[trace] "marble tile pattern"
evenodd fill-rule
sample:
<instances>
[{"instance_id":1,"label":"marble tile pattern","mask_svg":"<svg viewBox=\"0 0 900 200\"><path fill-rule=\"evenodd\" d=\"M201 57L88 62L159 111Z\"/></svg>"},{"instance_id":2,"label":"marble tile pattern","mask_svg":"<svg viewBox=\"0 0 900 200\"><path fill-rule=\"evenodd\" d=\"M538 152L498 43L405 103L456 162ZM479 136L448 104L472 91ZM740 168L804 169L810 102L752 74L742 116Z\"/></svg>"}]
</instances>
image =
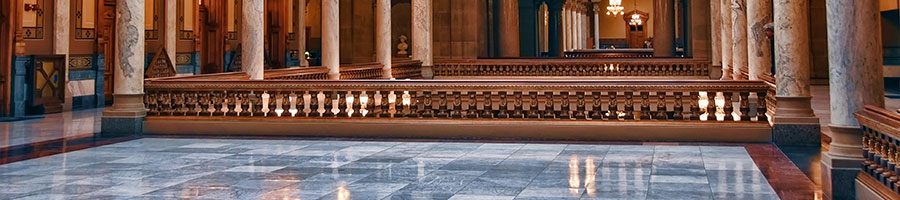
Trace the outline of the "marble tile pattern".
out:
<instances>
[{"instance_id":1,"label":"marble tile pattern","mask_svg":"<svg viewBox=\"0 0 900 200\"><path fill-rule=\"evenodd\" d=\"M779 199L744 147L705 146L593 145L492 143L400 142L215 139L145 138L40 158L0 165L0 199Z\"/></svg>"},{"instance_id":2,"label":"marble tile pattern","mask_svg":"<svg viewBox=\"0 0 900 200\"><path fill-rule=\"evenodd\" d=\"M21 145L66 138L91 137L100 132L100 120L102 109L85 110L45 115L43 118L11 122L4 122L0 123L0 148Z\"/></svg>"}]
</instances>

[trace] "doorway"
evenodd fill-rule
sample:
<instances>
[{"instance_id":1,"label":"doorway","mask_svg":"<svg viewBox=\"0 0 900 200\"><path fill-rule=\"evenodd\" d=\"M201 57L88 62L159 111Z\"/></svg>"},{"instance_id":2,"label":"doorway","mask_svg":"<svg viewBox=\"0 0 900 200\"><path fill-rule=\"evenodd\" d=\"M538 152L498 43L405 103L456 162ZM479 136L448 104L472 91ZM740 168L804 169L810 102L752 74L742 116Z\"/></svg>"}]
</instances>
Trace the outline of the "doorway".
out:
<instances>
[{"instance_id":1,"label":"doorway","mask_svg":"<svg viewBox=\"0 0 900 200\"><path fill-rule=\"evenodd\" d=\"M31 84L32 96L32 106L39 108L43 108L43 113L57 113L62 112L65 94L66 78L64 57L58 56L39 56L34 59L33 69L29 71L32 79Z\"/></svg>"}]
</instances>

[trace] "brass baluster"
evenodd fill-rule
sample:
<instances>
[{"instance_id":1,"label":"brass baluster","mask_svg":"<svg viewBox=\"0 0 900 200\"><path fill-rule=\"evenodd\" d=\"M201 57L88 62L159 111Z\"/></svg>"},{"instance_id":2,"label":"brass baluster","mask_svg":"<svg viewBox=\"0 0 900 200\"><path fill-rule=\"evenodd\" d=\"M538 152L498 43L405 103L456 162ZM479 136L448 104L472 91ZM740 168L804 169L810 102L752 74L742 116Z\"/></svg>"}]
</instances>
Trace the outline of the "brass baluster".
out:
<instances>
[{"instance_id":1,"label":"brass baluster","mask_svg":"<svg viewBox=\"0 0 900 200\"><path fill-rule=\"evenodd\" d=\"M708 93L707 91L708 102L707 109L706 114L707 112L707 121L718 121L717 113L718 113L716 100L717 92L709 91Z\"/></svg>"},{"instance_id":2,"label":"brass baluster","mask_svg":"<svg viewBox=\"0 0 900 200\"><path fill-rule=\"evenodd\" d=\"M434 115L433 109L433 105L432 92L430 91L423 91L424 95L422 105L423 103L423 111L421 116L424 118L432 118Z\"/></svg>"},{"instance_id":3,"label":"brass baluster","mask_svg":"<svg viewBox=\"0 0 900 200\"><path fill-rule=\"evenodd\" d=\"M463 92L468 94L462 94L467 97L465 100L467 103L463 109L466 113L465 112L465 117L470 119L474 119L478 118L478 110L480 106L479 100L480 96L477 95L476 92L470 91L467 92Z\"/></svg>"},{"instance_id":4,"label":"brass baluster","mask_svg":"<svg viewBox=\"0 0 900 200\"><path fill-rule=\"evenodd\" d=\"M451 118L458 119L463 117L462 109L463 103L461 92L453 92L453 99L451 108L451 112L450 114Z\"/></svg>"},{"instance_id":5,"label":"brass baluster","mask_svg":"<svg viewBox=\"0 0 900 200\"><path fill-rule=\"evenodd\" d=\"M537 119L540 118L540 111L538 99L538 93L540 92L529 92L528 95L530 100L529 103L529 110L527 111L528 115L527 118L533 119Z\"/></svg>"},{"instance_id":6,"label":"brass baluster","mask_svg":"<svg viewBox=\"0 0 900 200\"><path fill-rule=\"evenodd\" d=\"M624 118L627 120L634 120L635 118L634 111L635 113L635 108L633 100L633 97L635 92L626 92L625 95L626 99L625 100L625 114Z\"/></svg>"},{"instance_id":7,"label":"brass baluster","mask_svg":"<svg viewBox=\"0 0 900 200\"><path fill-rule=\"evenodd\" d=\"M522 92L515 92L514 94L513 107L513 114L510 116L513 118L520 119L524 118L524 102Z\"/></svg>"},{"instance_id":8,"label":"brass baluster","mask_svg":"<svg viewBox=\"0 0 900 200\"><path fill-rule=\"evenodd\" d=\"M644 91L646 92L640 92L641 97L640 114L640 119L643 120L650 120L651 118L650 112L651 112L650 108L649 91Z\"/></svg>"},{"instance_id":9,"label":"brass baluster","mask_svg":"<svg viewBox=\"0 0 900 200\"><path fill-rule=\"evenodd\" d=\"M336 109L338 105L335 105L334 99L340 97L335 97L335 92L337 91L322 91L322 94L324 94L324 101L322 102L324 107L324 112L322 112L322 117L335 117L336 114L334 110Z\"/></svg>"},{"instance_id":10,"label":"brass baluster","mask_svg":"<svg viewBox=\"0 0 900 200\"><path fill-rule=\"evenodd\" d=\"M438 91L438 96L439 100L438 107L438 112L436 115L437 118L448 118L450 114L449 115L448 108L448 104L450 104L451 108L452 108L452 100L448 103L448 93L450 92L446 92Z\"/></svg>"},{"instance_id":11,"label":"brass baluster","mask_svg":"<svg viewBox=\"0 0 900 200\"><path fill-rule=\"evenodd\" d=\"M743 91L739 93L740 97L740 103L741 121L751 121L750 110L749 92Z\"/></svg>"},{"instance_id":12,"label":"brass baluster","mask_svg":"<svg viewBox=\"0 0 900 200\"><path fill-rule=\"evenodd\" d=\"M557 109L557 113L558 119L571 119L571 112L572 114L571 107L571 103L570 105L569 99L570 93L568 92L560 92L560 96L562 97L560 101L559 108L554 108Z\"/></svg>"},{"instance_id":13,"label":"brass baluster","mask_svg":"<svg viewBox=\"0 0 900 200\"><path fill-rule=\"evenodd\" d=\"M699 121L700 119L700 114L701 116L700 110L701 110L699 106L700 97L699 92L689 92L690 98L691 98L690 107L691 105L690 110L691 114L690 115L689 120L695 121Z\"/></svg>"},{"instance_id":14,"label":"brass baluster","mask_svg":"<svg viewBox=\"0 0 900 200\"><path fill-rule=\"evenodd\" d=\"M658 98L657 105L657 109L655 118L658 120L665 120L669 119L669 117L667 113L667 104L666 99L667 93L663 91L660 91L656 93ZM681 112L679 111L678 111L676 108L676 112Z\"/></svg>"},{"instance_id":15,"label":"brass baluster","mask_svg":"<svg viewBox=\"0 0 900 200\"><path fill-rule=\"evenodd\" d=\"M684 93L676 91L677 92L672 92L675 97L673 108L674 109L671 120L678 120L680 121L685 119L685 114L688 114L688 112L685 112L683 105L683 97Z\"/></svg>"},{"instance_id":16,"label":"brass baluster","mask_svg":"<svg viewBox=\"0 0 900 200\"><path fill-rule=\"evenodd\" d=\"M602 103L602 95L598 92L592 92L591 95L593 97L592 106L591 104L592 109L590 113L590 116L592 120L602 120L603 118Z\"/></svg>"},{"instance_id":17,"label":"brass baluster","mask_svg":"<svg viewBox=\"0 0 900 200\"><path fill-rule=\"evenodd\" d=\"M576 107L574 117L576 119L584 120L587 119L587 115L584 113L588 110L586 110L586 105L584 92L576 92L576 99L577 97L576 103Z\"/></svg>"},{"instance_id":18,"label":"brass baluster","mask_svg":"<svg viewBox=\"0 0 900 200\"><path fill-rule=\"evenodd\" d=\"M757 106L757 121L768 122L767 111L768 113L767 96L767 91L763 90L765 91L757 91L757 97L758 101Z\"/></svg>"},{"instance_id":19,"label":"brass baluster","mask_svg":"<svg viewBox=\"0 0 900 200\"><path fill-rule=\"evenodd\" d=\"M733 93L731 92L723 92L725 103L724 105L725 117L724 116L725 121L734 121L733 95Z\"/></svg>"},{"instance_id":20,"label":"brass baluster","mask_svg":"<svg viewBox=\"0 0 900 200\"><path fill-rule=\"evenodd\" d=\"M608 92L609 103L608 104L608 111L607 113L608 119L613 120L617 120L619 119L618 106L619 102L617 100L618 92Z\"/></svg>"},{"instance_id":21,"label":"brass baluster","mask_svg":"<svg viewBox=\"0 0 900 200\"><path fill-rule=\"evenodd\" d=\"M542 100L544 104L544 110L542 110L543 114L542 119L555 119L556 117L555 112L555 108L554 103L555 105L555 100L554 96L552 92L545 92L542 96Z\"/></svg>"},{"instance_id":22,"label":"brass baluster","mask_svg":"<svg viewBox=\"0 0 900 200\"><path fill-rule=\"evenodd\" d=\"M502 91L500 92L499 93L499 97L497 100L497 104L493 106L496 107L496 112L495 116L497 116L497 118L509 118L510 116L508 112L508 105L507 92L503 91Z\"/></svg>"}]
</instances>

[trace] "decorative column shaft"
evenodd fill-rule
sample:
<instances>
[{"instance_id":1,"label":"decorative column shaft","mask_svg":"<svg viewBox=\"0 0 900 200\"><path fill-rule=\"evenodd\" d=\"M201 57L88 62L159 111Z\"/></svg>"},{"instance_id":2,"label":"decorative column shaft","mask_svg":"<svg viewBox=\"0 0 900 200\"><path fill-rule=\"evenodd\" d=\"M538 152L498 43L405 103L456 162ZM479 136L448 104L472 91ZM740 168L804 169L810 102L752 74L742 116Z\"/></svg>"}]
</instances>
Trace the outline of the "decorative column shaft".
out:
<instances>
[{"instance_id":1,"label":"decorative column shaft","mask_svg":"<svg viewBox=\"0 0 900 200\"><path fill-rule=\"evenodd\" d=\"M732 24L732 44L733 46L732 51L733 55L732 58L733 80L739 80L743 79L742 74L747 71L747 50L748 52L747 43L747 21L745 4L744 0L731 0Z\"/></svg>"},{"instance_id":2,"label":"decorative column shaft","mask_svg":"<svg viewBox=\"0 0 900 200\"><path fill-rule=\"evenodd\" d=\"M775 37L776 41L775 46L777 66L776 80L777 88L777 108L774 118L773 136L776 143L787 145L817 145L821 144L819 126L819 121L811 108L810 83L810 53L808 1L786 0L775 0L774 9Z\"/></svg>"},{"instance_id":3,"label":"decorative column shaft","mask_svg":"<svg viewBox=\"0 0 900 200\"><path fill-rule=\"evenodd\" d=\"M413 37L412 41L413 45L413 59L422 61L422 73L424 78L433 78L433 72L431 67L433 66L433 52L432 45L433 47L432 6L432 0L412 0L412 7L413 11L412 16L413 21L412 23L413 29L412 31Z\"/></svg>"},{"instance_id":4,"label":"decorative column shaft","mask_svg":"<svg viewBox=\"0 0 900 200\"><path fill-rule=\"evenodd\" d=\"M713 65L721 65L722 54L722 50L721 39L722 34L718 33L722 31L722 23L720 10L721 6L720 0L710 0L710 16L711 44L711 48L712 52L711 59Z\"/></svg>"},{"instance_id":5,"label":"decorative column shaft","mask_svg":"<svg viewBox=\"0 0 900 200\"><path fill-rule=\"evenodd\" d=\"M376 0L375 13L376 13L375 32L376 33L375 40L376 62L383 64L382 77L388 79L392 79L392 57L391 50L392 52L391 37L391 4L390 0Z\"/></svg>"},{"instance_id":6,"label":"decorative column shaft","mask_svg":"<svg viewBox=\"0 0 900 200\"><path fill-rule=\"evenodd\" d=\"M747 18L748 22L747 27L748 64L749 80L758 80L758 76L767 73L769 73L772 65L771 45L766 35L765 25L772 22L772 0L754 0L750 1L747 1Z\"/></svg>"},{"instance_id":7,"label":"decorative column shaft","mask_svg":"<svg viewBox=\"0 0 900 200\"><path fill-rule=\"evenodd\" d=\"M500 47L500 57L520 57L519 30L519 5L518 0L500 0L499 19L499 26L501 37L499 37Z\"/></svg>"},{"instance_id":8,"label":"decorative column shaft","mask_svg":"<svg viewBox=\"0 0 900 200\"><path fill-rule=\"evenodd\" d=\"M721 29L720 34L721 32L720 43L721 41L722 71L723 71L722 80L729 80L733 79L732 71L732 50L733 46L732 41L732 35L731 0L712 0L715 1L720 1L720 16L721 24L720 22Z\"/></svg>"},{"instance_id":9,"label":"decorative column shaft","mask_svg":"<svg viewBox=\"0 0 900 200\"><path fill-rule=\"evenodd\" d=\"M600 49L600 22L600 14L601 12L599 4L595 4L594 7L594 29L593 27L594 33L594 49Z\"/></svg>"},{"instance_id":10,"label":"decorative column shaft","mask_svg":"<svg viewBox=\"0 0 900 200\"><path fill-rule=\"evenodd\" d=\"M654 23L654 36L653 40L654 48L654 57L674 57L676 52L675 49L675 6L673 0L656 0L654 3L655 13L653 21Z\"/></svg>"},{"instance_id":11,"label":"decorative column shaft","mask_svg":"<svg viewBox=\"0 0 900 200\"><path fill-rule=\"evenodd\" d=\"M116 48L114 82L114 101L112 106L103 111L101 122L102 136L138 135L143 133L143 119L146 114L146 110L143 101L143 88L145 55L145 30L144 26L145 18L145 0L119 0L116 9Z\"/></svg>"},{"instance_id":12,"label":"decorative column shaft","mask_svg":"<svg viewBox=\"0 0 900 200\"><path fill-rule=\"evenodd\" d=\"M306 30L306 23L307 5L306 0L296 0L299 7L299 11L297 21L296 31L297 35L298 55L298 59L301 67L308 67L309 63L306 57L305 52L307 51Z\"/></svg>"},{"instance_id":13,"label":"decorative column shaft","mask_svg":"<svg viewBox=\"0 0 900 200\"><path fill-rule=\"evenodd\" d=\"M265 2L262 0L242 0L242 6L241 43L241 59L243 71L250 75L250 80L263 80L264 76L264 66L265 62L264 47L265 36L264 33L265 27L264 14Z\"/></svg>"},{"instance_id":14,"label":"decorative column shaft","mask_svg":"<svg viewBox=\"0 0 900 200\"><path fill-rule=\"evenodd\" d=\"M571 18L571 14L570 10L567 4L563 10L563 21L564 19L563 26L563 38L564 42L563 49L564 52L572 50L571 49Z\"/></svg>"},{"instance_id":15,"label":"decorative column shaft","mask_svg":"<svg viewBox=\"0 0 900 200\"><path fill-rule=\"evenodd\" d=\"M178 32L176 16L177 16L177 1L167 0L169 1L165 1L165 40L165 47L171 63L174 65L176 56L176 47L177 37L176 33ZM155 53L155 51L151 53Z\"/></svg>"},{"instance_id":16,"label":"decorative column shaft","mask_svg":"<svg viewBox=\"0 0 900 200\"><path fill-rule=\"evenodd\" d=\"M885 93L883 72L882 35L881 36L879 1L841 0L826 0L828 29L829 71L831 114L830 134L832 141L828 152L824 152L822 161L823 169L823 190L825 194L833 199L851 199L856 197L855 192L854 179L858 173L863 159L861 139L862 129L853 114L861 110L866 105L884 107ZM781 64L775 66L781 69Z\"/></svg>"},{"instance_id":17,"label":"decorative column shaft","mask_svg":"<svg viewBox=\"0 0 900 200\"><path fill-rule=\"evenodd\" d=\"M328 78L332 80L340 80L340 34L339 30L340 26L339 15L339 0L322 0L322 50L321 61L323 66L329 69Z\"/></svg>"}]
</instances>

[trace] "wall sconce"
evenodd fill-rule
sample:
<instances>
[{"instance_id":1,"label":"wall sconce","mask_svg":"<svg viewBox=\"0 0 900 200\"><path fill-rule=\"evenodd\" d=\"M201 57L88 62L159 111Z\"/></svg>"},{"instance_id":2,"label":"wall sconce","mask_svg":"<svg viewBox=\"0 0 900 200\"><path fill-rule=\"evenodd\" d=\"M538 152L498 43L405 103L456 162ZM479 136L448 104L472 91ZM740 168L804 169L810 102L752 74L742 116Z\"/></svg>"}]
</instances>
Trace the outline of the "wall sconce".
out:
<instances>
[{"instance_id":1,"label":"wall sconce","mask_svg":"<svg viewBox=\"0 0 900 200\"><path fill-rule=\"evenodd\" d=\"M33 11L38 12L36 11L41 11L39 4L24 4L24 9L26 12Z\"/></svg>"}]
</instances>

